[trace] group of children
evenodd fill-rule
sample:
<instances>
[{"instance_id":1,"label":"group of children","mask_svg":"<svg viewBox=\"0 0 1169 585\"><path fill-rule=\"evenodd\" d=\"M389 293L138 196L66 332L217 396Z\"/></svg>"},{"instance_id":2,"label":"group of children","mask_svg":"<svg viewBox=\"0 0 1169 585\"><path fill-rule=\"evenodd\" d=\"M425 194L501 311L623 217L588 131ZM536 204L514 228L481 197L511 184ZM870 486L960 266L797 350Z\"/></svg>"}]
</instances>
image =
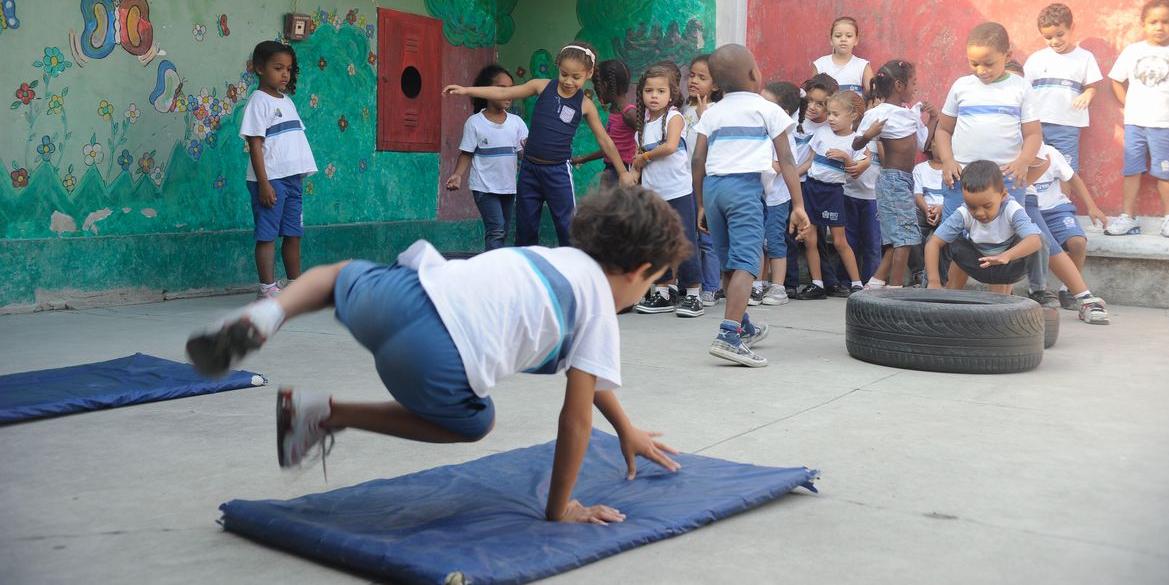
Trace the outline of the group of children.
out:
<instances>
[{"instance_id":1,"label":"group of children","mask_svg":"<svg viewBox=\"0 0 1169 585\"><path fill-rule=\"evenodd\" d=\"M631 424L614 392L621 384L617 313L628 309L693 317L715 304L714 286L725 293L725 309L710 354L751 367L768 363L751 348L768 335L767 325L752 322L746 307L905 284L910 272L924 269L926 286L962 288L970 276L1004 293L1025 276L1036 301L1073 307L1087 323L1107 323L1107 310L1079 275L1085 248L1065 186L1085 203L1092 219L1104 220L1077 174L1079 136L1098 75L1091 57L1071 42L1072 18L1065 5L1045 7L1037 24L1050 47L1032 57L1021 71L1009 72L1010 45L1006 30L998 23L982 23L968 34L966 52L972 74L955 81L941 110L915 102L916 78L913 63L895 59L875 70L852 52L860 36L856 20L839 18L831 25L832 54L815 62L815 74L801 85L765 82L749 50L729 44L690 63L684 99L678 65L662 62L639 74L633 103L623 97L632 77L623 63L597 61L593 47L577 41L557 53L557 79L536 79L517 86L503 68L485 68L472 87L448 86L443 93L473 97L477 112L466 124L458 167L446 186L459 189L465 171L485 221L487 252L467 260L444 260L428 242L419 241L389 266L358 260L314 268L297 280L289 261L289 247L301 234L299 178L316 169L298 117L286 94L294 90L298 64L291 48L262 42L252 59L261 85L249 101L242 130L251 150L249 181L256 218L256 257L265 296L186 344L197 369L216 376L264 344L293 316L332 307L341 323L374 355L378 373L395 401L346 404L327 395L282 388L276 396L279 465L294 466L345 427L429 442L478 441L495 425L490 389L511 373L568 373L545 517L551 520L607 524L625 519L617 509L573 501L572 492L589 437L594 405L614 425L632 480L639 455L674 472L673 449ZM1125 210L1107 233L1129 233L1137 177L1151 173L1169 209L1169 81L1161 64L1169 62L1169 0L1149 0L1140 13L1146 40L1126 48L1110 73L1125 111ZM572 138L582 120L590 126L608 163L607 187L586 197L577 209L572 183ZM291 282L278 297L272 277L273 239L282 237ZM538 248L538 224L544 204L549 206L562 248ZM782 285L796 267L802 244L812 282L792 292ZM511 100L536 97L529 128L508 112ZM582 88L591 78L610 114L608 130ZM1058 300L1045 289L1048 266L1067 287ZM517 247L503 247L514 204ZM840 268L822 267L829 238Z\"/></svg>"}]
</instances>

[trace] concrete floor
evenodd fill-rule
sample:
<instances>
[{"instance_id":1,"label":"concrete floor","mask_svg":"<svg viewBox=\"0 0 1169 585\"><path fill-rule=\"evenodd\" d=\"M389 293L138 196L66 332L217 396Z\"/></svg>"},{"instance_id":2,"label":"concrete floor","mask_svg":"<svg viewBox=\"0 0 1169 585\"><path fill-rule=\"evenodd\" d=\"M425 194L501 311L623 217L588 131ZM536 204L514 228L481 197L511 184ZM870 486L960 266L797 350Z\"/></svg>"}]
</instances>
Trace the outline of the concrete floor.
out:
<instances>
[{"instance_id":1,"label":"concrete floor","mask_svg":"<svg viewBox=\"0 0 1169 585\"><path fill-rule=\"evenodd\" d=\"M549 580L553 583L966 583L1168 583L1169 561L1169 311L1113 306L1113 326L1089 327L1064 310L1061 338L1038 369L1026 374L983 377L901 371L853 361L844 351L843 300L833 299L754 311L779 329L759 349L772 363L762 371L723 366L705 353L718 321L713 313L698 321L662 316L622 316L626 408L643 427L664 431L678 449L763 465L816 467L822 471L819 496L802 493L674 539L637 549ZM270 346L243 366L269 376L268 387L77 415L0 428L0 582L16 583L346 583L366 580L221 532L216 506L231 498L286 498L469 459L553 439L563 378L517 376L496 389L497 428L484 442L459 446L420 445L356 432L341 434L329 462L329 485L324 484L319 466L282 474L273 455L273 394L280 383L328 391L353 400L385 398L369 357L325 312L289 324ZM102 360L140 351L179 360L187 333L248 299L239 295L124 307L0 317L0 374Z\"/></svg>"}]
</instances>

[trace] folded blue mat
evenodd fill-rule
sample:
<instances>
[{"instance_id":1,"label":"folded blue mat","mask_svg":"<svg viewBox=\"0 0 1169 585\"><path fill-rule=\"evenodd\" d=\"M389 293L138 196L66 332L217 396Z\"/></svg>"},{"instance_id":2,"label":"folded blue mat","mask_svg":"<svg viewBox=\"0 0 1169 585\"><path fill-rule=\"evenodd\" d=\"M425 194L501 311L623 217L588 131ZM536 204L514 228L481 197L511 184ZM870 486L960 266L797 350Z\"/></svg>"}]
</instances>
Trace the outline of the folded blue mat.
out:
<instances>
[{"instance_id":1,"label":"folded blue mat","mask_svg":"<svg viewBox=\"0 0 1169 585\"><path fill-rule=\"evenodd\" d=\"M459 465L441 467L391 479L383 479L290 500L233 500L220 506L224 529L294 553L401 583L472 583L476 585L524 583L557 574L648 543L675 536L778 498L801 485L812 491L817 472L806 468L769 468L686 454L676 456L684 468L674 475L642 460L635 481L625 481L625 466L617 437L594 430L574 494L584 505L607 504L628 515L624 522L607 526L553 523L543 520L555 442L493 455Z\"/></svg>"},{"instance_id":2,"label":"folded blue mat","mask_svg":"<svg viewBox=\"0 0 1169 585\"><path fill-rule=\"evenodd\" d=\"M133 355L107 361L47 370L32 371L0 376L0 424L20 421L219 392L266 384L266 380L260 375L245 371L233 371L223 378L214 380L202 377L188 364L138 353Z\"/></svg>"}]
</instances>

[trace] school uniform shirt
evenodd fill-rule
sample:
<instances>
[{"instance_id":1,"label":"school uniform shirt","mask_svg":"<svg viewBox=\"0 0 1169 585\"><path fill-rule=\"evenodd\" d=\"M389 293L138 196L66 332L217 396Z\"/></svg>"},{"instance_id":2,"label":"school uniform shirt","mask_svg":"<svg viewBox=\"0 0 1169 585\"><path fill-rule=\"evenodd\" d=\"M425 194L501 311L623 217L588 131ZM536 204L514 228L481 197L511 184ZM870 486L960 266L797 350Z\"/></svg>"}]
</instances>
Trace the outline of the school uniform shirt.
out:
<instances>
[{"instance_id":1,"label":"school uniform shirt","mask_svg":"<svg viewBox=\"0 0 1169 585\"><path fill-rule=\"evenodd\" d=\"M1088 86L1103 79L1097 61L1089 51L1077 46L1067 53L1061 54L1048 47L1033 53L1024 64L1025 78L1035 91L1037 112L1042 122L1083 128L1089 126L1089 109L1075 109L1072 104Z\"/></svg>"},{"instance_id":2,"label":"school uniform shirt","mask_svg":"<svg viewBox=\"0 0 1169 585\"><path fill-rule=\"evenodd\" d=\"M815 122L810 120L806 120L793 131L795 137L796 149L793 151L797 166L804 164L812 155L810 144L813 135L818 129L827 125L827 122ZM806 172L800 176L801 181L806 179L807 174Z\"/></svg>"},{"instance_id":3,"label":"school uniform shirt","mask_svg":"<svg viewBox=\"0 0 1169 585\"><path fill-rule=\"evenodd\" d=\"M962 205L935 229L934 235L948 243L955 241L958 237L965 237L972 241L979 250L988 255L996 255L1004 252L1012 246L1012 241L1015 236L1021 239L1029 236L1041 234L1039 228L1031 221L1023 207L1011 198L1007 198L996 218L985 224L975 219L966 206Z\"/></svg>"},{"instance_id":4,"label":"school uniform shirt","mask_svg":"<svg viewBox=\"0 0 1169 585\"><path fill-rule=\"evenodd\" d=\"M683 139L687 146L688 161L693 159L693 148L696 142L697 135L696 126L700 118L697 110L697 106L686 103L681 112L686 123L686 126L683 135Z\"/></svg>"},{"instance_id":5,"label":"school uniform shirt","mask_svg":"<svg viewBox=\"0 0 1169 585\"><path fill-rule=\"evenodd\" d=\"M792 196L782 175L776 172L773 165L762 173L762 180L764 187L765 201L765 205L770 206L776 206L791 201ZM787 133L789 146L792 152L796 153L796 138L794 130ZM774 147L772 144L773 158L775 158Z\"/></svg>"},{"instance_id":6,"label":"school uniform shirt","mask_svg":"<svg viewBox=\"0 0 1169 585\"><path fill-rule=\"evenodd\" d=\"M1152 128L1169 128L1169 46L1161 46L1142 41L1127 46L1120 54L1109 73L1109 77L1118 82L1128 81L1124 119L1124 124Z\"/></svg>"},{"instance_id":7,"label":"school uniform shirt","mask_svg":"<svg viewBox=\"0 0 1169 585\"><path fill-rule=\"evenodd\" d=\"M685 142L680 138L677 150L666 157L656 158L651 161L642 169L641 176L643 186L654 191L666 201L689 195L693 190L693 185L690 161ZM644 143L642 147L646 152L651 151L665 141L662 131L662 119L647 120L644 126ZM682 114L675 108L670 108L665 115L667 127L673 119L682 118ZM639 132L637 136L639 143L643 138Z\"/></svg>"},{"instance_id":8,"label":"school uniform shirt","mask_svg":"<svg viewBox=\"0 0 1169 585\"><path fill-rule=\"evenodd\" d=\"M1023 78L1012 74L1005 74L1004 78L986 85L972 74L954 81L941 112L957 119L952 141L954 158L962 166L978 160L988 160L1001 165L1010 163L1018 157L1023 143L1021 124L1038 120L1033 89Z\"/></svg>"},{"instance_id":9,"label":"school uniform shirt","mask_svg":"<svg viewBox=\"0 0 1169 585\"><path fill-rule=\"evenodd\" d=\"M864 71L869 62L862 58L853 55L849 61L843 66L837 66L833 60L833 56L829 54L816 59L813 63L818 73L826 73L837 81L840 91L853 91L863 96L864 92L863 81Z\"/></svg>"},{"instance_id":10,"label":"school uniform shirt","mask_svg":"<svg viewBox=\"0 0 1169 585\"><path fill-rule=\"evenodd\" d=\"M318 170L306 137L303 123L292 100L287 95L277 98L257 89L249 97L241 123L240 134L245 140L250 136L263 137L263 158L266 174L269 180L298 175L310 175ZM249 156L247 171L247 181L257 181L256 175Z\"/></svg>"},{"instance_id":11,"label":"school uniform shirt","mask_svg":"<svg viewBox=\"0 0 1169 585\"><path fill-rule=\"evenodd\" d=\"M808 173L808 177L825 183L844 184L848 179L844 163L835 159L827 158L826 153L831 149L837 149L848 153L853 160L860 160L864 158L864 150L857 151L852 148L852 142L857 134L851 133L841 136L836 134L826 123L816 131L810 142L810 148L813 154L813 162Z\"/></svg>"},{"instance_id":12,"label":"school uniform shirt","mask_svg":"<svg viewBox=\"0 0 1169 585\"><path fill-rule=\"evenodd\" d=\"M522 149L523 141L528 137L528 130L522 118L508 112L503 123L492 122L482 111L469 117L465 123L459 149L472 155L472 162L469 177L469 187L472 191L497 194L516 194L517 155Z\"/></svg>"},{"instance_id":13,"label":"school uniform shirt","mask_svg":"<svg viewBox=\"0 0 1169 585\"><path fill-rule=\"evenodd\" d=\"M873 162L866 171L856 178L848 177L843 186L843 192L845 196L857 199L875 201L877 197L876 192L876 183L881 171L880 165L876 163L875 157L871 154L866 157L873 159ZM875 144L871 144L869 148L871 153L875 153L876 149ZM861 152L861 160L867 156Z\"/></svg>"},{"instance_id":14,"label":"school uniform shirt","mask_svg":"<svg viewBox=\"0 0 1169 585\"><path fill-rule=\"evenodd\" d=\"M794 128L796 122L774 103L753 92L733 92L725 95L718 103L708 108L696 126L697 133L707 137L708 146L705 171L709 175L726 175L744 173L762 173L772 165L774 150L772 140L781 134Z\"/></svg>"},{"instance_id":15,"label":"school uniform shirt","mask_svg":"<svg viewBox=\"0 0 1169 585\"><path fill-rule=\"evenodd\" d=\"M866 111L858 127L858 133L867 132L870 127L879 120L884 120L885 124L881 132L875 139L899 139L909 136L915 136L918 148L923 149L928 135L928 127L922 122L921 113L922 104L920 102L909 108L884 102ZM877 152L874 147L871 152Z\"/></svg>"},{"instance_id":16,"label":"school uniform shirt","mask_svg":"<svg viewBox=\"0 0 1169 585\"><path fill-rule=\"evenodd\" d=\"M567 246L554 249L538 247L496 249L465 260L445 260L429 242L420 239L398 257L399 264L414 269L460 354L469 383L476 394L482 397L503 378L516 373L554 374L572 367L597 377L597 390L614 389L621 385L619 328L611 289L601 266L584 252Z\"/></svg>"},{"instance_id":17,"label":"school uniform shirt","mask_svg":"<svg viewBox=\"0 0 1169 585\"><path fill-rule=\"evenodd\" d=\"M1071 204L1070 199L1063 193L1061 181L1070 181L1075 174L1065 156L1052 146L1044 144L1038 152L1038 156L1049 160L1050 164L1047 170L1032 184L1028 188L1027 194L1037 196L1040 210L1048 210L1064 204Z\"/></svg>"},{"instance_id":18,"label":"school uniform shirt","mask_svg":"<svg viewBox=\"0 0 1169 585\"><path fill-rule=\"evenodd\" d=\"M913 177L916 193L921 193L926 201L927 205L943 205L944 201L943 190L942 173L941 169L933 169L927 161L916 164L912 173Z\"/></svg>"}]
</instances>

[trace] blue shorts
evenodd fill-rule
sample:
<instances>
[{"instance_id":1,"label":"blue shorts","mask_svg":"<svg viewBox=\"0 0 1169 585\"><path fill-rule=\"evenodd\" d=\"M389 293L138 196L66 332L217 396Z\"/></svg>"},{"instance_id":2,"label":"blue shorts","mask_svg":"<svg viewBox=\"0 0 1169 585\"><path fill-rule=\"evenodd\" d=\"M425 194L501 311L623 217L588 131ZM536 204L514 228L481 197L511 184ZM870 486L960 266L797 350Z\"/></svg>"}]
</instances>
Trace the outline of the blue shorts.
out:
<instances>
[{"instance_id":1,"label":"blue shorts","mask_svg":"<svg viewBox=\"0 0 1169 585\"><path fill-rule=\"evenodd\" d=\"M805 209L813 225L838 227L845 225L843 184L827 183L808 177L802 187L803 191Z\"/></svg>"},{"instance_id":2,"label":"blue shorts","mask_svg":"<svg viewBox=\"0 0 1169 585\"><path fill-rule=\"evenodd\" d=\"M1043 141L1057 150L1065 157L1073 170L1079 173L1079 145L1082 128L1073 126L1047 123L1042 123L1042 129Z\"/></svg>"},{"instance_id":3,"label":"blue shorts","mask_svg":"<svg viewBox=\"0 0 1169 585\"><path fill-rule=\"evenodd\" d=\"M881 244L897 247L915 246L922 243L921 233L918 224L916 201L914 195L914 183L912 174L901 170L893 169L882 169L878 177L876 186L877 200L877 216L880 223Z\"/></svg>"},{"instance_id":4,"label":"blue shorts","mask_svg":"<svg viewBox=\"0 0 1169 585\"><path fill-rule=\"evenodd\" d=\"M1086 234L1077 220L1075 206L1071 204L1064 204L1041 212L1045 222L1054 239L1061 246L1065 245L1072 237L1081 237L1086 238Z\"/></svg>"},{"instance_id":5,"label":"blue shorts","mask_svg":"<svg viewBox=\"0 0 1169 585\"><path fill-rule=\"evenodd\" d=\"M398 265L382 265L363 260L354 260L341 269L334 286L335 316L373 356L378 375L395 400L412 413L443 428L470 439L481 438L491 429L494 419L494 406L490 397L478 397L470 386L460 354L414 270Z\"/></svg>"},{"instance_id":6,"label":"blue shorts","mask_svg":"<svg viewBox=\"0 0 1169 585\"><path fill-rule=\"evenodd\" d=\"M1169 180L1169 128L1151 128L1125 124L1125 139L1123 176L1130 176L1137 175L1147 172L1153 177L1160 180Z\"/></svg>"},{"instance_id":7,"label":"blue shorts","mask_svg":"<svg viewBox=\"0 0 1169 585\"><path fill-rule=\"evenodd\" d=\"M764 218L763 187L760 173L742 173L727 175L707 175L703 181L703 199L705 216L713 245L723 272L741 270L757 276L761 265L761 254L764 242Z\"/></svg>"},{"instance_id":8,"label":"blue shorts","mask_svg":"<svg viewBox=\"0 0 1169 585\"><path fill-rule=\"evenodd\" d=\"M765 241L765 249L768 257L772 259L787 258L787 247L786 236L792 203L788 201L781 204L772 206L765 206L765 219L764 223Z\"/></svg>"},{"instance_id":9,"label":"blue shorts","mask_svg":"<svg viewBox=\"0 0 1169 585\"><path fill-rule=\"evenodd\" d=\"M250 194L254 223L254 239L258 242L272 242L278 237L303 237L302 182L301 174L269 180L275 192L276 202L272 208L260 204L258 182L248 180L247 187Z\"/></svg>"}]
</instances>

